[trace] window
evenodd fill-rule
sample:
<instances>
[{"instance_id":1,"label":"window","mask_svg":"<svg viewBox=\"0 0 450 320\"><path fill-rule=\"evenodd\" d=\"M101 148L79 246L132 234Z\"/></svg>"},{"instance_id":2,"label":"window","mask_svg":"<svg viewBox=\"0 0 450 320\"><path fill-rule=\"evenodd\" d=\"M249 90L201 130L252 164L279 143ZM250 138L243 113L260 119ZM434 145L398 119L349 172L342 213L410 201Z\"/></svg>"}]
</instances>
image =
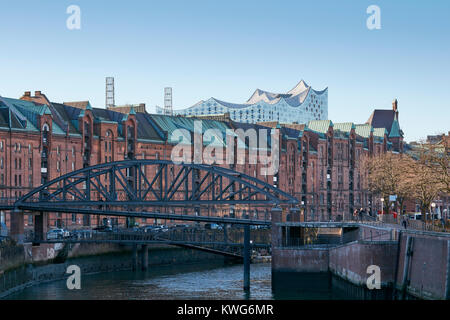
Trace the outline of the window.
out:
<instances>
[{"instance_id":1,"label":"window","mask_svg":"<svg viewBox=\"0 0 450 320\"><path fill-rule=\"evenodd\" d=\"M33 187L32 176L33 175L29 175L28 178L28 183L30 188Z\"/></svg>"},{"instance_id":2,"label":"window","mask_svg":"<svg viewBox=\"0 0 450 320\"><path fill-rule=\"evenodd\" d=\"M19 160L19 169L22 169L22 162L20 157Z\"/></svg>"},{"instance_id":3,"label":"window","mask_svg":"<svg viewBox=\"0 0 450 320\"><path fill-rule=\"evenodd\" d=\"M22 178L21 180L22 175L19 175L19 186L22 186Z\"/></svg>"},{"instance_id":4,"label":"window","mask_svg":"<svg viewBox=\"0 0 450 320\"><path fill-rule=\"evenodd\" d=\"M31 155L32 151L32 147L30 143L28 146L28 151Z\"/></svg>"},{"instance_id":5,"label":"window","mask_svg":"<svg viewBox=\"0 0 450 320\"><path fill-rule=\"evenodd\" d=\"M59 173L60 169L60 161L57 161L56 165L57 163L57 170Z\"/></svg>"},{"instance_id":6,"label":"window","mask_svg":"<svg viewBox=\"0 0 450 320\"><path fill-rule=\"evenodd\" d=\"M15 169L18 169L18 162L16 157L14 164L15 162Z\"/></svg>"},{"instance_id":7,"label":"window","mask_svg":"<svg viewBox=\"0 0 450 320\"><path fill-rule=\"evenodd\" d=\"M75 147L72 147L72 156L75 156Z\"/></svg>"},{"instance_id":8,"label":"window","mask_svg":"<svg viewBox=\"0 0 450 320\"><path fill-rule=\"evenodd\" d=\"M57 149L57 155L60 155L60 147L58 144Z\"/></svg>"},{"instance_id":9,"label":"window","mask_svg":"<svg viewBox=\"0 0 450 320\"><path fill-rule=\"evenodd\" d=\"M0 159L0 169L3 169L4 167L4 159L2 156Z\"/></svg>"},{"instance_id":10,"label":"window","mask_svg":"<svg viewBox=\"0 0 450 320\"><path fill-rule=\"evenodd\" d=\"M3 151L3 147L4 149L3 145L3 141L0 141L0 151Z\"/></svg>"},{"instance_id":11,"label":"window","mask_svg":"<svg viewBox=\"0 0 450 320\"><path fill-rule=\"evenodd\" d=\"M76 170L75 169L75 164L73 161L71 165L72 171Z\"/></svg>"}]
</instances>

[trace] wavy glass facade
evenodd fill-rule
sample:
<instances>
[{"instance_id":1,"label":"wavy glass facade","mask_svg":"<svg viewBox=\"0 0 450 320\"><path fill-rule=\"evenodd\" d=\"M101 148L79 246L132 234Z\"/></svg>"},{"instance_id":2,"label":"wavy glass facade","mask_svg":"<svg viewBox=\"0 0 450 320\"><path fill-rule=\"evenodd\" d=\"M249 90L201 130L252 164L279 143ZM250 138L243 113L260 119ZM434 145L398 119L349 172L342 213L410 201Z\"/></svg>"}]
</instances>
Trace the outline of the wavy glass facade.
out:
<instances>
[{"instance_id":1,"label":"wavy glass facade","mask_svg":"<svg viewBox=\"0 0 450 320\"><path fill-rule=\"evenodd\" d=\"M306 123L312 120L324 120L328 119L328 88L321 91L316 91L309 86L302 80L291 90L286 93L273 93L257 89L249 99L245 103L241 104L230 103L213 98L203 101L203 100L191 107L186 109L174 111L175 114L187 116L196 116L222 114L229 113L232 120L237 122L250 123L273 121L284 123Z\"/></svg>"}]
</instances>

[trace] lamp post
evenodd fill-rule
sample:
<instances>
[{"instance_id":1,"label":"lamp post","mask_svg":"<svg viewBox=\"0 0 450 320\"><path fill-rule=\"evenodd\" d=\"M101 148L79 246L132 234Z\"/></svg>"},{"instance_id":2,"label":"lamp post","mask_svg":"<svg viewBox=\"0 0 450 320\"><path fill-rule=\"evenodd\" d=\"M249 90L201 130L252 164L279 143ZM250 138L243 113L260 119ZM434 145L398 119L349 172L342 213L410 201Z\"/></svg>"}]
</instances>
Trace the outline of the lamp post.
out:
<instances>
[{"instance_id":1,"label":"lamp post","mask_svg":"<svg viewBox=\"0 0 450 320\"><path fill-rule=\"evenodd\" d=\"M433 221L434 223L434 218L436 203L432 202L431 205L432 208L431 217L432 222L434 225Z\"/></svg>"},{"instance_id":2,"label":"lamp post","mask_svg":"<svg viewBox=\"0 0 450 320\"><path fill-rule=\"evenodd\" d=\"M380 220L382 220L382 217L384 213L384 198L382 198L380 199L382 207L382 211L381 215Z\"/></svg>"}]
</instances>

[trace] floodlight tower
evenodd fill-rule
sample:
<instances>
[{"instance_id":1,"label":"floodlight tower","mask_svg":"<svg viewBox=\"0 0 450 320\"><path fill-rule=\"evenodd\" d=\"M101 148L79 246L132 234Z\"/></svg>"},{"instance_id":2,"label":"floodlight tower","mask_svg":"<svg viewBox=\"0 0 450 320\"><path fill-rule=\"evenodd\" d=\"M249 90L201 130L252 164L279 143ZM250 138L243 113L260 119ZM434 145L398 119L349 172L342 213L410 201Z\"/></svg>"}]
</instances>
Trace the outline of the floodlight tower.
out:
<instances>
[{"instance_id":1,"label":"floodlight tower","mask_svg":"<svg viewBox=\"0 0 450 320\"><path fill-rule=\"evenodd\" d=\"M115 106L115 94L114 81L114 77L106 77L106 82L105 101L105 105L107 109L112 108Z\"/></svg>"},{"instance_id":2,"label":"floodlight tower","mask_svg":"<svg viewBox=\"0 0 450 320\"><path fill-rule=\"evenodd\" d=\"M172 93L172 89L171 87L167 87L165 88L164 89L164 114L167 115L173 115L173 106Z\"/></svg>"}]
</instances>

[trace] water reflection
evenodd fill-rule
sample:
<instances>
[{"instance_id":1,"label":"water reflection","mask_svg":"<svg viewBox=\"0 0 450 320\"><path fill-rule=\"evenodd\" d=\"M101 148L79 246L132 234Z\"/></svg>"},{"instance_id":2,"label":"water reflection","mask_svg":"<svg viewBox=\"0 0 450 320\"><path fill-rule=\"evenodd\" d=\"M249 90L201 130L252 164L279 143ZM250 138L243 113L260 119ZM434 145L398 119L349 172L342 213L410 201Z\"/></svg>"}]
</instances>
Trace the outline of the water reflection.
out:
<instances>
[{"instance_id":1,"label":"water reflection","mask_svg":"<svg viewBox=\"0 0 450 320\"><path fill-rule=\"evenodd\" d=\"M65 281L50 282L27 288L21 292L8 296L7 299L44 300L61 300L82 299L93 300L138 299L151 300L166 299L170 300L177 299L193 299L197 300L206 299L272 299L271 284L271 264L256 264L251 266L251 292L249 296L243 292L243 265L225 266L221 264L194 264L192 265L175 265L151 267L147 272L135 272L127 271L107 273L101 273L92 275L82 276L81 290L68 290Z\"/></svg>"}]
</instances>

